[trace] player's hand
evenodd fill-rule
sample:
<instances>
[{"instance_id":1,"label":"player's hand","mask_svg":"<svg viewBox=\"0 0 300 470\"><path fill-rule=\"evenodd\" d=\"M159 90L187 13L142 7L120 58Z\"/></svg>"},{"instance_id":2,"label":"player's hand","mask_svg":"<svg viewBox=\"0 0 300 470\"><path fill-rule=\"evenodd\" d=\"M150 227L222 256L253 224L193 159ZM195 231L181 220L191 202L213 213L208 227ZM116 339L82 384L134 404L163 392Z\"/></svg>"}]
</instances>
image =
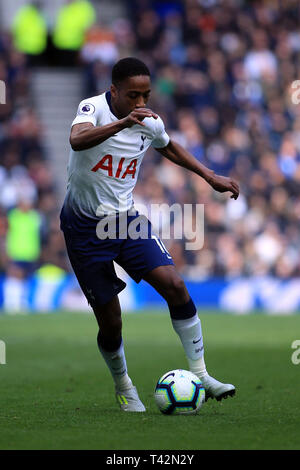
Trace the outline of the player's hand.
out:
<instances>
[{"instance_id":1,"label":"player's hand","mask_svg":"<svg viewBox=\"0 0 300 470\"><path fill-rule=\"evenodd\" d=\"M158 115L151 110L147 108L136 108L125 118L124 119L124 123L126 127L131 127L136 124L140 125L141 126L145 126L145 123L142 122L144 118L151 117L152 117L157 120L158 116Z\"/></svg>"},{"instance_id":2,"label":"player's hand","mask_svg":"<svg viewBox=\"0 0 300 470\"><path fill-rule=\"evenodd\" d=\"M238 183L229 177L226 177L218 175L214 175L209 179L209 184L217 191L222 193L228 191L232 192L232 194L231 198L237 199L239 195L239 187Z\"/></svg>"}]
</instances>

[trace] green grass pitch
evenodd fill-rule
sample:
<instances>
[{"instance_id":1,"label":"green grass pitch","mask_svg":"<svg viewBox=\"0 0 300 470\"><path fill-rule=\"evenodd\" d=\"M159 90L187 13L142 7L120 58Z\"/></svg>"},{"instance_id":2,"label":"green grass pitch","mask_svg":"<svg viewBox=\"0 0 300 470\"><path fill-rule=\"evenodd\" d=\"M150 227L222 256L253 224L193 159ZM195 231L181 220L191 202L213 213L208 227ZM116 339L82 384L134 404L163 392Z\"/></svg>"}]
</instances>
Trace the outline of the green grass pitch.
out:
<instances>
[{"instance_id":1,"label":"green grass pitch","mask_svg":"<svg viewBox=\"0 0 300 470\"><path fill-rule=\"evenodd\" d=\"M64 313L9 316L0 315L0 339L6 343L6 364L0 366L0 449L84 449L127 450L264 449L300 449L300 366L292 363L292 342L300 337L300 315L286 316L271 316L258 314L238 316L199 311L204 335L206 365L210 374L220 380L235 383L237 390L237 396L220 402L209 400L196 416L164 416L157 410L153 397L153 393L157 379L168 370L188 367L178 338L172 329L168 314L151 312L123 315L123 332L129 372L147 409L146 413L122 413L116 404L112 380L96 345L97 326L94 317L86 314Z\"/></svg>"}]
</instances>

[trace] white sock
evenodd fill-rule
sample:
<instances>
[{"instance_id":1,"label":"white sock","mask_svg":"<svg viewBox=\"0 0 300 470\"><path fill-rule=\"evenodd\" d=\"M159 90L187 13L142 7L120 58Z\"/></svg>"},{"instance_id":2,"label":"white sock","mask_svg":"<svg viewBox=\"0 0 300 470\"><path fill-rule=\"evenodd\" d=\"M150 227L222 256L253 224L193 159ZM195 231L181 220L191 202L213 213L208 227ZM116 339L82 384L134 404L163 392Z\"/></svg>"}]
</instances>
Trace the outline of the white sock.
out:
<instances>
[{"instance_id":1,"label":"white sock","mask_svg":"<svg viewBox=\"0 0 300 470\"><path fill-rule=\"evenodd\" d=\"M113 352L105 351L98 345L100 351L111 373L117 390L122 391L127 389L132 388L133 384L127 372L127 367L125 355L124 350L123 341L120 347L117 351Z\"/></svg>"},{"instance_id":2,"label":"white sock","mask_svg":"<svg viewBox=\"0 0 300 470\"><path fill-rule=\"evenodd\" d=\"M192 372L200 378L208 375L206 369L204 358L204 350L201 323L197 313L193 317L183 320L172 320L172 324L174 329L179 336L186 354L190 369L191 373Z\"/></svg>"}]
</instances>

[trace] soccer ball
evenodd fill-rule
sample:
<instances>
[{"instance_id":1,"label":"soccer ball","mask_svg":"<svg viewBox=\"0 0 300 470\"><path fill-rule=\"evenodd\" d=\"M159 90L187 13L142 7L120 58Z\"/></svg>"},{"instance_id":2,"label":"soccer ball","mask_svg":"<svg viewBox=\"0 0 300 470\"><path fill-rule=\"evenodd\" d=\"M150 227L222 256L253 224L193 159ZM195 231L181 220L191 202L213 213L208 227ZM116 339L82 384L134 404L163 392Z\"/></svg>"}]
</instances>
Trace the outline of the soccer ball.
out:
<instances>
[{"instance_id":1,"label":"soccer ball","mask_svg":"<svg viewBox=\"0 0 300 470\"><path fill-rule=\"evenodd\" d=\"M205 400L205 390L200 379L195 375L192 372L180 369L167 372L159 379L156 386L154 395L156 403L160 411L164 414L196 414L201 407Z\"/></svg>"}]
</instances>

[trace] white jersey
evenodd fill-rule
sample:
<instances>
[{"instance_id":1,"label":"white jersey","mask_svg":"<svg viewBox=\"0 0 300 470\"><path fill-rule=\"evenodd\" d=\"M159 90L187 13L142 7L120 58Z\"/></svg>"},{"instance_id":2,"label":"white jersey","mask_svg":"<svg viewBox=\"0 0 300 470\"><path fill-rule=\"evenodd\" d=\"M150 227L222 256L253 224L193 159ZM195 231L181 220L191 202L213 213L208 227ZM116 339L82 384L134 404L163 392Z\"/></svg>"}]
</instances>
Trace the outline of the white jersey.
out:
<instances>
[{"instance_id":1,"label":"white jersey","mask_svg":"<svg viewBox=\"0 0 300 470\"><path fill-rule=\"evenodd\" d=\"M169 142L169 137L165 130L162 118L144 118L145 127L136 124L119 132L98 145L86 150L78 151L71 150L69 158L67 192L65 203L78 215L82 214L92 218L107 214L129 210L133 205L133 198L132 193L136 183L142 159L150 145L156 148L164 148ZM100 95L83 100L79 105L76 118L72 121L72 126L79 123L90 122L95 126L103 126L114 122L118 120L111 110L110 101L110 91Z\"/></svg>"}]
</instances>

